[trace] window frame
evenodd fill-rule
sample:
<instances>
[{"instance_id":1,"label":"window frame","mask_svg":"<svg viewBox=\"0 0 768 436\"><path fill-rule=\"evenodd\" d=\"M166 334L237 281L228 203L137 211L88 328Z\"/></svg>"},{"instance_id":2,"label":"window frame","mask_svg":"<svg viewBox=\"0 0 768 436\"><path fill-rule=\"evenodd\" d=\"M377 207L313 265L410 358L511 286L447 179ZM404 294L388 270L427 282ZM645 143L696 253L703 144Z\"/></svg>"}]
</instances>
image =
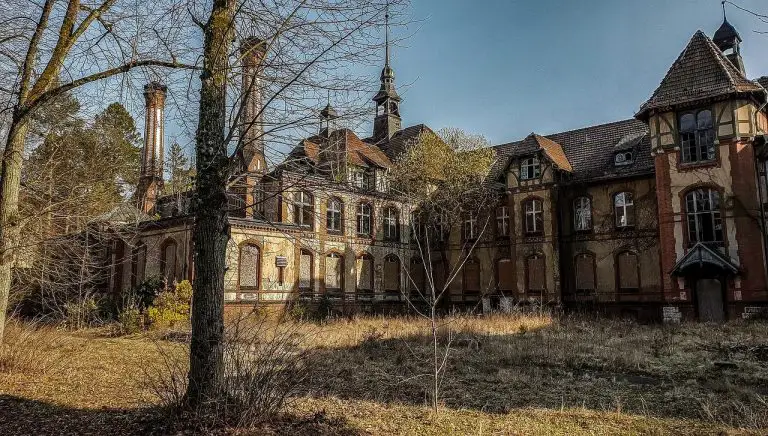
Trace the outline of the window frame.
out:
<instances>
[{"instance_id":1,"label":"window frame","mask_svg":"<svg viewBox=\"0 0 768 436\"><path fill-rule=\"evenodd\" d=\"M616 229L630 229L636 227L636 205L634 199L634 192L628 190L618 192L613 195L614 225ZM631 223L627 220L626 224L622 224L618 221L620 216L618 212L619 208L621 208L623 217L631 216ZM618 205L617 203L620 196L623 200L623 205ZM629 194L631 203L628 204L627 199L627 194ZM626 211L631 210L631 215Z\"/></svg>"},{"instance_id":2,"label":"window frame","mask_svg":"<svg viewBox=\"0 0 768 436\"><path fill-rule=\"evenodd\" d=\"M715 127L715 122L714 111L708 107L680 112L677 115L678 131L678 142L680 149L679 157L681 165L689 165L708 164L717 160L717 148L715 144L717 137ZM687 116L693 116L693 124L692 129L683 130L683 118ZM709 127L701 127L699 116L705 112L709 112Z\"/></svg>"},{"instance_id":3,"label":"window frame","mask_svg":"<svg viewBox=\"0 0 768 436\"><path fill-rule=\"evenodd\" d=\"M541 163L537 156L526 158L521 160L519 169L520 173L520 180L532 180L541 177Z\"/></svg>"},{"instance_id":4,"label":"window frame","mask_svg":"<svg viewBox=\"0 0 768 436\"><path fill-rule=\"evenodd\" d=\"M496 207L496 231L497 237L502 238L508 237L510 234L510 221L511 215L509 206L505 205L501 205Z\"/></svg>"},{"instance_id":5,"label":"window frame","mask_svg":"<svg viewBox=\"0 0 768 436\"><path fill-rule=\"evenodd\" d=\"M344 202L338 197L329 197L326 203L326 229L329 233L342 234L344 233ZM339 228L332 228L331 223L335 223ZM331 209L332 204L336 206L334 209Z\"/></svg>"},{"instance_id":6,"label":"window frame","mask_svg":"<svg viewBox=\"0 0 768 436\"><path fill-rule=\"evenodd\" d=\"M346 270L345 259L344 255L336 251L330 251L325 255L324 270L323 281L325 294L329 289L338 292L343 295L345 288ZM327 258L335 258L339 259L339 263L341 266L338 279L339 279L339 287L329 288L327 284L328 282L327 278L328 276L328 265Z\"/></svg>"},{"instance_id":7,"label":"window frame","mask_svg":"<svg viewBox=\"0 0 768 436\"><path fill-rule=\"evenodd\" d=\"M383 240L388 241L395 242L399 240L400 214L399 209L394 206L388 206L383 209L382 216Z\"/></svg>"},{"instance_id":8,"label":"window frame","mask_svg":"<svg viewBox=\"0 0 768 436\"><path fill-rule=\"evenodd\" d=\"M250 240L247 240L238 245L238 257L237 280L237 292L252 292L261 290L261 285L263 252L261 246L255 242ZM257 266L256 279L257 287L244 287L241 285L242 271L242 266L243 250L247 247L255 247L257 252L257 258L258 262Z\"/></svg>"},{"instance_id":9,"label":"window frame","mask_svg":"<svg viewBox=\"0 0 768 436\"><path fill-rule=\"evenodd\" d=\"M522 206L524 232L526 236L539 236L544 234L544 228L545 224L544 219L543 200L539 198L529 198L522 203L523 207ZM528 216L532 216L533 229L529 228ZM539 230L537 222L540 223L541 228ZM538 204L538 210L534 207ZM531 210L527 207L531 205Z\"/></svg>"},{"instance_id":10,"label":"window frame","mask_svg":"<svg viewBox=\"0 0 768 436\"><path fill-rule=\"evenodd\" d=\"M472 241L478 238L477 231L477 215L468 211L463 214L462 225L462 237L464 241Z\"/></svg>"},{"instance_id":11,"label":"window frame","mask_svg":"<svg viewBox=\"0 0 768 436\"><path fill-rule=\"evenodd\" d=\"M573 209L573 223L575 232L588 232L593 230L593 227L591 197L583 195L575 198L572 203ZM587 213L586 218L586 223L584 219L584 215L579 216L578 212L580 208L584 208L586 204Z\"/></svg>"},{"instance_id":12,"label":"window frame","mask_svg":"<svg viewBox=\"0 0 768 436\"><path fill-rule=\"evenodd\" d=\"M699 242L708 245L719 247L725 246L725 227L723 221L723 208L721 194L720 190L709 186L702 186L689 189L685 192L682 199L685 206L686 234L689 248ZM689 208L689 197L694 196L699 192L707 193L710 206L709 210L697 210L691 211ZM699 237L699 233L703 233L701 221L708 215L712 221L713 238L710 240L703 240ZM692 233L691 224L691 218L693 218L696 229ZM696 209L698 203L694 197L694 209ZM718 226L719 224L719 241L717 238ZM712 201L716 198L716 203Z\"/></svg>"},{"instance_id":13,"label":"window frame","mask_svg":"<svg viewBox=\"0 0 768 436\"><path fill-rule=\"evenodd\" d=\"M294 192L294 200L293 204L294 208L293 214L294 224L304 227L312 228L314 224L314 196L309 192L305 190Z\"/></svg>"},{"instance_id":14,"label":"window frame","mask_svg":"<svg viewBox=\"0 0 768 436\"><path fill-rule=\"evenodd\" d=\"M547 290L546 261L546 256L541 253L535 253L525 257L525 294L531 296L544 296ZM543 268L542 275L543 273L542 282L542 289L531 289L531 278L532 274L529 261L532 259L542 259Z\"/></svg>"},{"instance_id":15,"label":"window frame","mask_svg":"<svg viewBox=\"0 0 768 436\"><path fill-rule=\"evenodd\" d=\"M373 236L373 228L372 224L373 220L373 207L371 203L363 201L358 203L358 206L356 212L356 233L357 237L369 238ZM367 233L363 228L363 219L366 219L367 225ZM367 211L363 211L363 208L367 208Z\"/></svg>"}]
</instances>

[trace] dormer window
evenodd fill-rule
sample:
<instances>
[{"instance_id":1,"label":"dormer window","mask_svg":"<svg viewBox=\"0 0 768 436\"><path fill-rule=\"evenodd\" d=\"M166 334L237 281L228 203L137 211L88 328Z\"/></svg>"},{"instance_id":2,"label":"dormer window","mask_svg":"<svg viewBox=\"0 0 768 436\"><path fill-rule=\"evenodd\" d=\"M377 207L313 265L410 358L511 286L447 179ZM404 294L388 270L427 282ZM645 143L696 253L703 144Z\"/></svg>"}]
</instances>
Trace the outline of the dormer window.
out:
<instances>
[{"instance_id":1,"label":"dormer window","mask_svg":"<svg viewBox=\"0 0 768 436\"><path fill-rule=\"evenodd\" d=\"M707 109L702 110L687 112L680 115L679 120L681 159L683 163L695 163L711 161L715 159L715 147L714 143L715 135L713 125L712 112Z\"/></svg>"},{"instance_id":2,"label":"dormer window","mask_svg":"<svg viewBox=\"0 0 768 436\"><path fill-rule=\"evenodd\" d=\"M614 157L614 162L615 166L623 166L632 164L634 160L633 151L622 151L616 153Z\"/></svg>"},{"instance_id":3,"label":"dormer window","mask_svg":"<svg viewBox=\"0 0 768 436\"><path fill-rule=\"evenodd\" d=\"M539 160L535 157L522 160L520 166L520 176L521 180L528 180L540 177L541 170Z\"/></svg>"}]
</instances>

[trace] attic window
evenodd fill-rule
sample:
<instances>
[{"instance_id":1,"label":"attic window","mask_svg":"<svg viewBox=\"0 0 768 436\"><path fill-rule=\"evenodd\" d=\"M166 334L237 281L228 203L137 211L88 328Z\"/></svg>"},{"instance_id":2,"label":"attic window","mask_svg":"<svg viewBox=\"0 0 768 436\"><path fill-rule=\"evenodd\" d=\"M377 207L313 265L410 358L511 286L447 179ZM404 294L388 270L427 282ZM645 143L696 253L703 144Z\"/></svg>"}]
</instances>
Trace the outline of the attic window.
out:
<instances>
[{"instance_id":1,"label":"attic window","mask_svg":"<svg viewBox=\"0 0 768 436\"><path fill-rule=\"evenodd\" d=\"M520 178L523 180L527 180L537 178L540 176L540 164L538 159L534 157L522 160L520 166Z\"/></svg>"},{"instance_id":2,"label":"attic window","mask_svg":"<svg viewBox=\"0 0 768 436\"><path fill-rule=\"evenodd\" d=\"M617 152L614 157L614 164L617 166L622 166L629 165L633 163L633 155L632 151L624 151L620 152Z\"/></svg>"}]
</instances>

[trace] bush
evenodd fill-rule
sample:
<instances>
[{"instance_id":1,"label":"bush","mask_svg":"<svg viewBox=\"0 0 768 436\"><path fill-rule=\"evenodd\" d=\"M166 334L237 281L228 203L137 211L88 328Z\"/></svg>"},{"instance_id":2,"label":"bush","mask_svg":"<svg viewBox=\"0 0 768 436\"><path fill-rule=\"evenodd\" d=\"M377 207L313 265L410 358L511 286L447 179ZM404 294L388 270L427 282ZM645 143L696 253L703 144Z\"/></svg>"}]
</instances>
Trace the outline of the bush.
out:
<instances>
[{"instance_id":1,"label":"bush","mask_svg":"<svg viewBox=\"0 0 768 436\"><path fill-rule=\"evenodd\" d=\"M146 279L135 288L132 291L132 295L134 295L137 301L136 301L140 309L145 309L149 307L160 293L166 289L166 283L164 279L158 276L154 276Z\"/></svg>"},{"instance_id":2,"label":"bush","mask_svg":"<svg viewBox=\"0 0 768 436\"><path fill-rule=\"evenodd\" d=\"M176 323L188 320L192 295L192 286L189 281L185 280L176 285L175 289L162 291L155 297L151 305L146 309L147 317L151 325L157 327L173 327Z\"/></svg>"},{"instance_id":3,"label":"bush","mask_svg":"<svg viewBox=\"0 0 768 436\"><path fill-rule=\"evenodd\" d=\"M189 409L185 394L187 387L188 355L166 347L158 347L163 360L159 365L144 368L148 388L156 395L163 406L172 412L178 426L191 427L203 434L213 429L225 427L248 428L270 419L285 409L287 403L300 394L304 394L308 386L309 362L311 355L307 347L309 333L302 332L302 324L288 321L280 322L262 314L252 312L238 317L228 324L224 346L225 376L214 398L210 398L199 409Z\"/></svg>"},{"instance_id":4,"label":"bush","mask_svg":"<svg viewBox=\"0 0 768 436\"><path fill-rule=\"evenodd\" d=\"M90 296L83 299L70 301L64 304L63 308L64 316L64 323L67 328L72 329L80 329L100 323L100 315L101 309L94 296Z\"/></svg>"},{"instance_id":5,"label":"bush","mask_svg":"<svg viewBox=\"0 0 768 436\"><path fill-rule=\"evenodd\" d=\"M142 312L136 297L132 295L129 295L123 302L122 306L117 315L118 327L119 329L118 333L124 335L137 333L143 330L144 326Z\"/></svg>"}]
</instances>

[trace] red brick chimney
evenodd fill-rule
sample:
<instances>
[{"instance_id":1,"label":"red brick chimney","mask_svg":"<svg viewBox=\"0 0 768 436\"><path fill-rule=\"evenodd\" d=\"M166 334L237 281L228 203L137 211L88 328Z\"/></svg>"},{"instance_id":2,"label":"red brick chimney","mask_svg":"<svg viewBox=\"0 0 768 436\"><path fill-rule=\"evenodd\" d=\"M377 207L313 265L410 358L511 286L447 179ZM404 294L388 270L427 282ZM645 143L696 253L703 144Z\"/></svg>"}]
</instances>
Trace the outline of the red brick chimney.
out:
<instances>
[{"instance_id":1,"label":"red brick chimney","mask_svg":"<svg viewBox=\"0 0 768 436\"><path fill-rule=\"evenodd\" d=\"M164 125L164 107L167 87L157 82L152 82L144 86L145 106L146 113L145 120L145 129L144 146L142 152L141 172L137 192L138 206L145 213L151 213L153 210L163 184Z\"/></svg>"}]
</instances>

